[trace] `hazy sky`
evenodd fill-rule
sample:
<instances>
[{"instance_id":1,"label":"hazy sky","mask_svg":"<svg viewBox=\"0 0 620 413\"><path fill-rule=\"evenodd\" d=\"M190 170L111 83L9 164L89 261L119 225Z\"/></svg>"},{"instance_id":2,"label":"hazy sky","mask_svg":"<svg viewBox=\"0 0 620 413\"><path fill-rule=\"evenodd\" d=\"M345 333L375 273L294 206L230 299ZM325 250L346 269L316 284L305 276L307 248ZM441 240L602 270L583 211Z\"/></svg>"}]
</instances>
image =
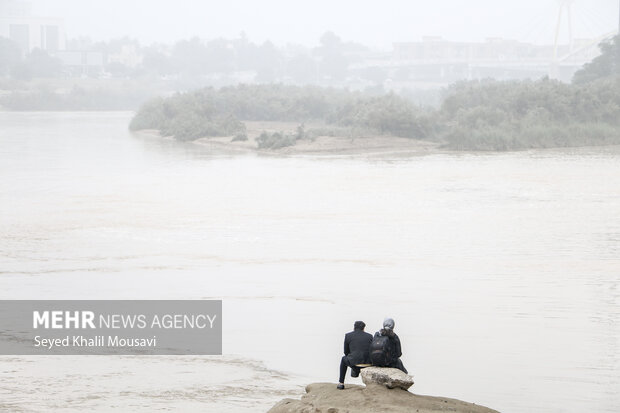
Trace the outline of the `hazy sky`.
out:
<instances>
[{"instance_id":1,"label":"hazy sky","mask_svg":"<svg viewBox=\"0 0 620 413\"><path fill-rule=\"evenodd\" d=\"M315 0L311 1L259 0L252 1L230 0L211 1L207 0L34 0L34 10L38 15L64 17L68 38L86 34L99 41L126 35L137 38L143 43L160 42L171 42L196 35L205 38L225 37L234 38L244 31L250 40L260 42L270 38L275 44L298 43L313 46L324 31L332 30L345 40L353 40L377 47L389 47L392 42L418 40L425 35L442 36L449 40L481 41L488 37L503 37L538 43L552 43L561 0L523 0L515 1L463 0L382 0ZM619 0L574 0L572 7L574 37L592 38L617 29ZM560 39L566 41L568 30L567 18L564 13Z\"/></svg>"}]
</instances>

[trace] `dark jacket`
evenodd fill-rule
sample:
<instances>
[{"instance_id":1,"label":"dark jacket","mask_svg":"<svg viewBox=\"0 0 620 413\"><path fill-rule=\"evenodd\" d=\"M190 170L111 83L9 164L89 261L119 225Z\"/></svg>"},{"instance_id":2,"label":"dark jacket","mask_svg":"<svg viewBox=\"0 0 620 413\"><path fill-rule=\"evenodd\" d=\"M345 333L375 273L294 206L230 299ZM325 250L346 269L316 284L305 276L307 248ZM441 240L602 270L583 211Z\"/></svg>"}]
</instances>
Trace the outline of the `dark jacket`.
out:
<instances>
[{"instance_id":1,"label":"dark jacket","mask_svg":"<svg viewBox=\"0 0 620 413\"><path fill-rule=\"evenodd\" d=\"M399 338L397 334L392 331L390 334L385 334L385 330L381 330L375 333L375 337L382 335L387 335L390 340L390 351L389 353L391 358L390 363L391 364L395 363L402 355L401 343Z\"/></svg>"},{"instance_id":2,"label":"dark jacket","mask_svg":"<svg viewBox=\"0 0 620 413\"><path fill-rule=\"evenodd\" d=\"M373 336L372 335L361 330L356 330L346 334L344 342L344 353L349 362L349 366L354 366L357 364L369 363L369 351Z\"/></svg>"}]
</instances>

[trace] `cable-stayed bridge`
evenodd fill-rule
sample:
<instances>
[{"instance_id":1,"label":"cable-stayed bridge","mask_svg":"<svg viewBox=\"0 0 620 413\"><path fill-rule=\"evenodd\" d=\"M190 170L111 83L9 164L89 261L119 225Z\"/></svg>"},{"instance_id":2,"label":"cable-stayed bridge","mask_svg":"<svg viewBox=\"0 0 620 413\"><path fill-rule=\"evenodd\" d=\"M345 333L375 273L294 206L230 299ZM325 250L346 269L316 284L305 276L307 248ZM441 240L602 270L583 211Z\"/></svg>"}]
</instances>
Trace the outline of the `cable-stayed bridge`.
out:
<instances>
[{"instance_id":1,"label":"cable-stayed bridge","mask_svg":"<svg viewBox=\"0 0 620 413\"><path fill-rule=\"evenodd\" d=\"M602 20L609 21L603 10L594 7L586 0L558 0L547 3L548 13L539 13L526 23L519 41L499 38L489 38L482 42L469 42L449 41L436 36L424 37L421 41L394 43L392 52L372 54L352 67L361 72L374 68L386 71L393 83L441 84L463 79L495 78L500 79L533 79L547 76L569 82L577 70L600 54L599 44L617 34L618 30L605 29ZM620 27L620 4L618 12Z\"/></svg>"}]
</instances>

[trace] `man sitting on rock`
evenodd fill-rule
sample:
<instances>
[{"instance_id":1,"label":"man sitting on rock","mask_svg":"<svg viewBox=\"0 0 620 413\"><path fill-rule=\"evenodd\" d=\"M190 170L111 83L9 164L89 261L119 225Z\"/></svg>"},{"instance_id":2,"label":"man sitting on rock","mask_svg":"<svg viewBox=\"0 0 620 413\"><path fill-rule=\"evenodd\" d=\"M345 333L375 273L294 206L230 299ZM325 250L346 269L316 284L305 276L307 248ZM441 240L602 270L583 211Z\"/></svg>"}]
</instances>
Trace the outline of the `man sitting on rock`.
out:
<instances>
[{"instance_id":1,"label":"man sitting on rock","mask_svg":"<svg viewBox=\"0 0 620 413\"><path fill-rule=\"evenodd\" d=\"M340 367L340 372L339 383L337 387L340 390L344 389L344 383L347 367L351 367L351 377L358 377L360 370L356 365L359 364L369 364L369 353L370 345L373 339L371 334L364 332L365 324L363 321L356 321L354 324L354 331L350 332L345 335L344 346L344 355L341 360Z\"/></svg>"},{"instance_id":2,"label":"man sitting on rock","mask_svg":"<svg viewBox=\"0 0 620 413\"><path fill-rule=\"evenodd\" d=\"M371 344L370 356L373 366L384 367L392 367L400 370L407 374L408 372L400 359L402 352L400 340L398 336L394 331L395 323L392 318L386 318L383 323L383 327L380 331L376 332Z\"/></svg>"}]
</instances>

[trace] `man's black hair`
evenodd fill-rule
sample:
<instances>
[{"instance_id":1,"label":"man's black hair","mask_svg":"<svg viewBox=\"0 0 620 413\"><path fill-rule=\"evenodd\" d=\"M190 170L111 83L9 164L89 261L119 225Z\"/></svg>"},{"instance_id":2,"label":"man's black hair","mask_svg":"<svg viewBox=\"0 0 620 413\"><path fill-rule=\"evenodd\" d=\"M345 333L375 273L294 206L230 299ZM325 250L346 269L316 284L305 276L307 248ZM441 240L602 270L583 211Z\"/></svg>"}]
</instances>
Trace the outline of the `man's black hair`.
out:
<instances>
[{"instance_id":1,"label":"man's black hair","mask_svg":"<svg viewBox=\"0 0 620 413\"><path fill-rule=\"evenodd\" d=\"M354 330L364 330L364 329L366 325L363 321L356 321L354 324Z\"/></svg>"}]
</instances>

